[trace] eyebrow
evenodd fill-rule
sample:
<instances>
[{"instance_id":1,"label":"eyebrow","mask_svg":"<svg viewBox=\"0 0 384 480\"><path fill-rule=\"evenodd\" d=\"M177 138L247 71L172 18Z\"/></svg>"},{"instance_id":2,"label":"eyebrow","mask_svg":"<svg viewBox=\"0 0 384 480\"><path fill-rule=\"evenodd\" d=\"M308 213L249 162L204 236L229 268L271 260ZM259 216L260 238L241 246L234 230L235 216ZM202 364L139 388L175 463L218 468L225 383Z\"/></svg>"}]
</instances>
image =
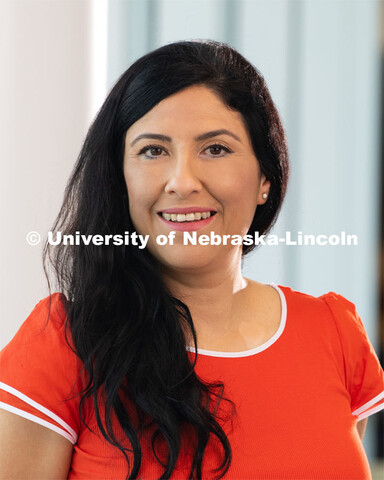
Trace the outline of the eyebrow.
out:
<instances>
[{"instance_id":1,"label":"eyebrow","mask_svg":"<svg viewBox=\"0 0 384 480\"><path fill-rule=\"evenodd\" d=\"M232 137L241 143L241 141L239 137L230 131L226 129L219 129L204 133L195 137L194 140L197 141L201 141L220 135L227 135ZM172 138L168 136L162 134L150 133L144 133L139 135L131 142L131 146L132 146L141 139L145 138L150 139L154 139L159 140L170 143L172 142Z\"/></svg>"}]
</instances>

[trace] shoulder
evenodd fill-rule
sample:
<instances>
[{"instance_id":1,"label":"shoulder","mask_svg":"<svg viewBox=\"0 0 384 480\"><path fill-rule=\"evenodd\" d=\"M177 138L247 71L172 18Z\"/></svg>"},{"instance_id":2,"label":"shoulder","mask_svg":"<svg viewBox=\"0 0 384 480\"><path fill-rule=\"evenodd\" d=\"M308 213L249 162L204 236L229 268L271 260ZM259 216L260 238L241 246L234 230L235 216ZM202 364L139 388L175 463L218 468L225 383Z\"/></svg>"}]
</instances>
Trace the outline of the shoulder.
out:
<instances>
[{"instance_id":1,"label":"shoulder","mask_svg":"<svg viewBox=\"0 0 384 480\"><path fill-rule=\"evenodd\" d=\"M68 302L64 294L56 292L40 300L35 306L21 327L39 328L49 321L54 329L58 329L62 328L65 322L67 316L66 314Z\"/></svg>"},{"instance_id":2,"label":"shoulder","mask_svg":"<svg viewBox=\"0 0 384 480\"><path fill-rule=\"evenodd\" d=\"M316 331L316 338L321 338L335 354L335 358L340 366L340 375L350 396L352 414L357 416L359 421L384 408L384 372L354 303L340 294L332 291L323 294L317 297L293 290L289 287L279 285L287 298L288 312L303 319L301 326L309 324L311 332Z\"/></svg>"},{"instance_id":3,"label":"shoulder","mask_svg":"<svg viewBox=\"0 0 384 480\"><path fill-rule=\"evenodd\" d=\"M279 288L289 306L290 313L295 312L295 314L310 314L316 317L320 316L322 317L331 315L329 304L334 302L337 303L343 303L344 297L333 292L326 293L319 296L315 296L304 292L295 290L288 286L280 285L274 285Z\"/></svg>"},{"instance_id":4,"label":"shoulder","mask_svg":"<svg viewBox=\"0 0 384 480\"><path fill-rule=\"evenodd\" d=\"M79 419L77 413L79 399L78 395L83 386L80 374L82 364L76 353L68 326L66 310L67 301L64 295L55 293L39 301L30 314L21 326L14 337L3 349L0 353L0 407L48 427L62 434L74 443L77 436L76 432L79 427Z\"/></svg>"},{"instance_id":5,"label":"shoulder","mask_svg":"<svg viewBox=\"0 0 384 480\"><path fill-rule=\"evenodd\" d=\"M281 290L292 305L305 309L325 311L334 316L338 314L347 312L356 314L356 307L352 302L340 294L332 291L316 296L299 291L293 290L290 286L277 285Z\"/></svg>"},{"instance_id":6,"label":"shoulder","mask_svg":"<svg viewBox=\"0 0 384 480\"><path fill-rule=\"evenodd\" d=\"M286 299L288 307L288 314L293 315L297 318L304 318L306 324L310 324L312 328L317 328L324 329L324 333L335 333L339 339L348 339L353 338L360 343L362 338L366 338L366 332L365 328L354 303L340 294L332 291L316 296L295 290L286 286L278 285Z\"/></svg>"},{"instance_id":7,"label":"shoulder","mask_svg":"<svg viewBox=\"0 0 384 480\"><path fill-rule=\"evenodd\" d=\"M42 377L41 373L56 369L58 364L68 366L68 363L75 365L77 359L67 318L67 300L63 294L55 293L38 302L32 311L20 327L10 342L0 352L1 371L3 378L5 374L12 377L16 370L21 378L21 369L24 365L31 372L35 370L37 374L36 382Z\"/></svg>"},{"instance_id":8,"label":"shoulder","mask_svg":"<svg viewBox=\"0 0 384 480\"><path fill-rule=\"evenodd\" d=\"M3 349L0 353L0 360L2 368L2 374L12 375L14 370L20 369L23 365L28 366L29 371L41 372L37 376L36 381L40 380L43 372L47 373L58 368L63 369L68 368L72 370L77 366L78 360L75 350L69 325L67 321L67 308L69 303L64 295L60 293L55 293L38 302L9 343Z\"/></svg>"},{"instance_id":9,"label":"shoulder","mask_svg":"<svg viewBox=\"0 0 384 480\"><path fill-rule=\"evenodd\" d=\"M279 286L282 290L287 299L288 311L292 319L293 315L300 326L304 326L308 327L310 332L315 332L318 338L323 338L327 343L332 343L334 347L343 352L344 357L351 358L359 354L362 354L362 350L373 350L372 346L368 338L366 330L354 303L340 294L332 291L316 296L297 291L285 286Z\"/></svg>"},{"instance_id":10,"label":"shoulder","mask_svg":"<svg viewBox=\"0 0 384 480\"><path fill-rule=\"evenodd\" d=\"M43 353L39 351L40 345L44 344L45 352L53 351L58 348L62 351L71 350L73 344L69 328L66 321L68 302L65 296L60 293L54 293L38 302L26 319L22 324L11 341L10 341L1 352L2 356L9 350L15 350L14 354L20 353L20 350L28 347L30 349L37 349L36 354Z\"/></svg>"}]
</instances>

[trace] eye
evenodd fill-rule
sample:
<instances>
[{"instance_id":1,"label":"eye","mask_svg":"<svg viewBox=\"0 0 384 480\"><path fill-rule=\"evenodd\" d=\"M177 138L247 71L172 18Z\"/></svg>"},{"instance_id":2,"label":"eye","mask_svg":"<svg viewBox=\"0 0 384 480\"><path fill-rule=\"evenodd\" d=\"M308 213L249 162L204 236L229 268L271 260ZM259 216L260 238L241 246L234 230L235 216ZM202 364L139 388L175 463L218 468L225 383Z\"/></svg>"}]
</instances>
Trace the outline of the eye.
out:
<instances>
[{"instance_id":1,"label":"eye","mask_svg":"<svg viewBox=\"0 0 384 480\"><path fill-rule=\"evenodd\" d=\"M162 146L156 145L148 145L144 147L139 151L139 155L143 155L143 153L146 158L154 158L162 156L162 153L167 151Z\"/></svg>"},{"instance_id":2,"label":"eye","mask_svg":"<svg viewBox=\"0 0 384 480\"><path fill-rule=\"evenodd\" d=\"M232 153L232 151L227 147L223 145L219 144L214 144L205 149L208 150L211 155L217 157L221 157L225 155L221 153L223 152L223 151L227 153Z\"/></svg>"}]
</instances>

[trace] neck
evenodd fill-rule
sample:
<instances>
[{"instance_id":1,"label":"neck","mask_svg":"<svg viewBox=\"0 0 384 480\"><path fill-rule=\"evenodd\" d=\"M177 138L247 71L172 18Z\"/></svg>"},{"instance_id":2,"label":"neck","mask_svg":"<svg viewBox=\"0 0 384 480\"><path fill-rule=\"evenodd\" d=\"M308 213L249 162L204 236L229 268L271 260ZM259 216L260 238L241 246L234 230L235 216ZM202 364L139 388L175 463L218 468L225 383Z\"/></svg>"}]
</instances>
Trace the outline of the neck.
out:
<instances>
[{"instance_id":1,"label":"neck","mask_svg":"<svg viewBox=\"0 0 384 480\"><path fill-rule=\"evenodd\" d=\"M171 270L163 271L163 278L170 292L187 305L191 313L195 328L199 338L219 334L226 334L236 328L235 321L238 317L237 313L244 297L245 291L249 281L243 277L241 270L241 250L240 252L225 264L222 260L212 268L195 271L179 271ZM192 341L187 342L192 345Z\"/></svg>"}]
</instances>

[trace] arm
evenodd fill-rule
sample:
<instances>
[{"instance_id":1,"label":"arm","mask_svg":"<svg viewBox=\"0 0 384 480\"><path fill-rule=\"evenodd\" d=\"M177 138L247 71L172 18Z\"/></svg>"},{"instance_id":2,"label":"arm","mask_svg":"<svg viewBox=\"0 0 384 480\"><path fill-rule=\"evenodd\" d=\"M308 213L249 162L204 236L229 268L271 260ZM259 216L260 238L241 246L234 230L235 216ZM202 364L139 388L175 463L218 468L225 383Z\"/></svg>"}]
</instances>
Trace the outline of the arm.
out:
<instances>
[{"instance_id":1,"label":"arm","mask_svg":"<svg viewBox=\"0 0 384 480\"><path fill-rule=\"evenodd\" d=\"M367 424L368 418L368 417L364 419L357 422L356 427L361 440L362 442L364 436Z\"/></svg>"},{"instance_id":2,"label":"arm","mask_svg":"<svg viewBox=\"0 0 384 480\"><path fill-rule=\"evenodd\" d=\"M9 480L25 479L58 480L66 480L70 467L73 448L72 443L61 435L43 426L8 411L0 410L0 464L1 478Z\"/></svg>"}]
</instances>

